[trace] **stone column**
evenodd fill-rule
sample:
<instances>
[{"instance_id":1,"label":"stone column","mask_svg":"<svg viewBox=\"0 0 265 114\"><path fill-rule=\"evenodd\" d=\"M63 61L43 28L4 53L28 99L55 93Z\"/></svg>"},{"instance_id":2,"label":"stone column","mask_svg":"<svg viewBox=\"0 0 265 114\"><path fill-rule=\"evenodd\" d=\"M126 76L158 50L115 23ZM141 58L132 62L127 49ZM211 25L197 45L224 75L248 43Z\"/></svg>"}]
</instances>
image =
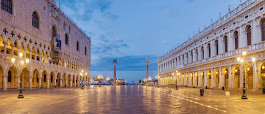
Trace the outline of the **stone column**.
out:
<instances>
[{"instance_id":1,"label":"stone column","mask_svg":"<svg viewBox=\"0 0 265 114\"><path fill-rule=\"evenodd\" d=\"M208 45L207 43L204 47L204 58L209 58L209 56Z\"/></svg>"},{"instance_id":2,"label":"stone column","mask_svg":"<svg viewBox=\"0 0 265 114\"><path fill-rule=\"evenodd\" d=\"M47 84L47 88L50 88L50 73L48 71L47 74L46 78Z\"/></svg>"},{"instance_id":3,"label":"stone column","mask_svg":"<svg viewBox=\"0 0 265 114\"><path fill-rule=\"evenodd\" d=\"M30 73L29 76L29 88L32 89L32 83L33 73L29 72Z\"/></svg>"},{"instance_id":4,"label":"stone column","mask_svg":"<svg viewBox=\"0 0 265 114\"><path fill-rule=\"evenodd\" d=\"M253 64L253 90L258 90L258 85L257 87L258 84L258 80L257 82L258 76L258 72L256 71L258 71L256 62L254 63Z\"/></svg>"},{"instance_id":5,"label":"stone column","mask_svg":"<svg viewBox=\"0 0 265 114\"><path fill-rule=\"evenodd\" d=\"M214 88L215 86L215 80L216 82L214 75L214 69L212 67L211 72L211 88Z\"/></svg>"},{"instance_id":6,"label":"stone column","mask_svg":"<svg viewBox=\"0 0 265 114\"><path fill-rule=\"evenodd\" d=\"M74 79L74 87L76 87L76 82L77 76L75 74Z\"/></svg>"},{"instance_id":7,"label":"stone column","mask_svg":"<svg viewBox=\"0 0 265 114\"><path fill-rule=\"evenodd\" d=\"M251 38L252 42L250 43L253 44L258 43L259 39L260 39L262 38L258 37L257 32L258 32L256 24L256 19L254 19L252 23L253 23L252 27L251 28ZM254 73L254 72L253 71L253 73ZM253 76L254 76L254 75L253 74ZM254 84L254 83L253 82L253 84Z\"/></svg>"},{"instance_id":8,"label":"stone column","mask_svg":"<svg viewBox=\"0 0 265 114\"><path fill-rule=\"evenodd\" d=\"M7 79L8 75L3 75L2 79L3 77L3 90L7 90Z\"/></svg>"},{"instance_id":9,"label":"stone column","mask_svg":"<svg viewBox=\"0 0 265 114\"><path fill-rule=\"evenodd\" d=\"M231 32L233 33L229 32L228 37L228 51L236 50L235 49L235 37L233 32L235 31Z\"/></svg>"},{"instance_id":10,"label":"stone column","mask_svg":"<svg viewBox=\"0 0 265 114\"><path fill-rule=\"evenodd\" d=\"M20 83L21 79L20 81L20 74L21 76L20 71L18 71L17 74L16 78L17 76L17 89L21 88L20 87Z\"/></svg>"},{"instance_id":11,"label":"stone column","mask_svg":"<svg viewBox=\"0 0 265 114\"><path fill-rule=\"evenodd\" d=\"M146 81L148 85L148 65L149 65L149 61L148 58L146 59L145 64L146 64ZM115 71L116 71L116 65L114 65L115 66ZM115 74L115 77L116 77L116 74ZM117 73L115 72L115 73Z\"/></svg>"},{"instance_id":12,"label":"stone column","mask_svg":"<svg viewBox=\"0 0 265 114\"><path fill-rule=\"evenodd\" d=\"M246 34L245 30L245 26L240 26L242 27L238 27L240 28L239 31L239 48L245 47L247 44L246 38L247 39L245 34Z\"/></svg>"},{"instance_id":13,"label":"stone column","mask_svg":"<svg viewBox=\"0 0 265 114\"><path fill-rule=\"evenodd\" d=\"M253 30L254 33L255 31L255 36L257 37L252 37L256 39L256 42L254 43L258 43L262 41L262 37L261 24L256 24L256 26L254 26L256 30ZM254 23L258 22L257 19Z\"/></svg>"},{"instance_id":14,"label":"stone column","mask_svg":"<svg viewBox=\"0 0 265 114\"><path fill-rule=\"evenodd\" d=\"M34 51L34 58L37 62L37 50L36 49L32 50Z\"/></svg>"},{"instance_id":15,"label":"stone column","mask_svg":"<svg viewBox=\"0 0 265 114\"><path fill-rule=\"evenodd\" d=\"M197 76L198 80L198 85L197 83L198 87L202 87L202 80L201 71L198 71L198 78Z\"/></svg>"},{"instance_id":16,"label":"stone column","mask_svg":"<svg viewBox=\"0 0 265 114\"><path fill-rule=\"evenodd\" d=\"M114 70L114 74L113 85L116 85L116 68L117 60L115 60L117 59L113 60ZM146 68L147 73L146 71L147 75L146 73L147 79L145 80L148 80L148 64L146 60L146 66L147 70Z\"/></svg>"},{"instance_id":17,"label":"stone column","mask_svg":"<svg viewBox=\"0 0 265 114\"><path fill-rule=\"evenodd\" d=\"M228 73L229 83L229 89L232 89L233 87L233 75L232 66L230 65L228 69Z\"/></svg>"},{"instance_id":18,"label":"stone column","mask_svg":"<svg viewBox=\"0 0 265 114\"><path fill-rule=\"evenodd\" d=\"M204 87L207 87L205 86L209 87L208 82L207 70L204 70Z\"/></svg>"},{"instance_id":19,"label":"stone column","mask_svg":"<svg viewBox=\"0 0 265 114\"><path fill-rule=\"evenodd\" d=\"M72 85L73 79L71 77L70 82L70 87L72 87Z\"/></svg>"},{"instance_id":20,"label":"stone column","mask_svg":"<svg viewBox=\"0 0 265 114\"><path fill-rule=\"evenodd\" d=\"M224 78L225 80L224 73L222 72L222 68L220 67L219 67L219 88L225 87L224 86Z\"/></svg>"},{"instance_id":21,"label":"stone column","mask_svg":"<svg viewBox=\"0 0 265 114\"><path fill-rule=\"evenodd\" d=\"M41 81L42 77L42 73L39 73L39 88L43 87L42 86L42 79Z\"/></svg>"},{"instance_id":22,"label":"stone column","mask_svg":"<svg viewBox=\"0 0 265 114\"><path fill-rule=\"evenodd\" d=\"M62 82L63 80L60 76L60 87L62 87Z\"/></svg>"}]
</instances>

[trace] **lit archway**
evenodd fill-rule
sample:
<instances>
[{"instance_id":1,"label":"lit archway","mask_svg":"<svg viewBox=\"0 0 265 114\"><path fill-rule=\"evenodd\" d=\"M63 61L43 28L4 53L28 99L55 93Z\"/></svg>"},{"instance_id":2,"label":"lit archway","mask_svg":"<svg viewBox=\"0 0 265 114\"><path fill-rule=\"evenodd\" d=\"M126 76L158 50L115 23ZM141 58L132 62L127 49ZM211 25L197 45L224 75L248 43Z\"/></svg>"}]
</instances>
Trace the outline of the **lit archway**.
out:
<instances>
[{"instance_id":1,"label":"lit archway","mask_svg":"<svg viewBox=\"0 0 265 114\"><path fill-rule=\"evenodd\" d=\"M50 75L50 79L51 85L50 83L51 87L53 87L55 86L55 76L54 78L55 75L53 71L52 71Z\"/></svg>"},{"instance_id":2,"label":"lit archway","mask_svg":"<svg viewBox=\"0 0 265 114\"><path fill-rule=\"evenodd\" d=\"M39 87L38 83L39 85L39 72L36 68L33 72L32 86L32 87L37 88Z\"/></svg>"},{"instance_id":3,"label":"lit archway","mask_svg":"<svg viewBox=\"0 0 265 114\"><path fill-rule=\"evenodd\" d=\"M223 73L224 85L225 89L228 89L229 85L229 80L228 73L228 69L226 67L223 71Z\"/></svg>"},{"instance_id":4,"label":"lit archway","mask_svg":"<svg viewBox=\"0 0 265 114\"><path fill-rule=\"evenodd\" d=\"M29 88L29 70L26 68L25 67L22 71L22 88Z\"/></svg>"},{"instance_id":5,"label":"lit archway","mask_svg":"<svg viewBox=\"0 0 265 114\"><path fill-rule=\"evenodd\" d=\"M240 71L239 67L235 67L233 71L233 74L234 78L233 77L234 84L234 88L240 88Z\"/></svg>"},{"instance_id":6,"label":"lit archway","mask_svg":"<svg viewBox=\"0 0 265 114\"><path fill-rule=\"evenodd\" d=\"M16 84L18 83L17 76L17 71L16 67L12 66L11 66L8 71L7 84L7 88L18 88L19 85Z\"/></svg>"},{"instance_id":7,"label":"lit archway","mask_svg":"<svg viewBox=\"0 0 265 114\"><path fill-rule=\"evenodd\" d=\"M42 87L47 87L47 82L48 84L47 79L47 71L45 69L42 74Z\"/></svg>"},{"instance_id":8,"label":"lit archway","mask_svg":"<svg viewBox=\"0 0 265 114\"><path fill-rule=\"evenodd\" d=\"M246 89L253 89L253 67L248 65L246 67Z\"/></svg>"},{"instance_id":9,"label":"lit archway","mask_svg":"<svg viewBox=\"0 0 265 114\"><path fill-rule=\"evenodd\" d=\"M262 80L260 82L261 88L265 88L265 63L262 63L260 67L260 77L258 77Z\"/></svg>"},{"instance_id":10,"label":"lit archway","mask_svg":"<svg viewBox=\"0 0 265 114\"><path fill-rule=\"evenodd\" d=\"M215 86L217 89L219 86L219 70L216 69L214 72L215 82L216 85Z\"/></svg>"}]
</instances>

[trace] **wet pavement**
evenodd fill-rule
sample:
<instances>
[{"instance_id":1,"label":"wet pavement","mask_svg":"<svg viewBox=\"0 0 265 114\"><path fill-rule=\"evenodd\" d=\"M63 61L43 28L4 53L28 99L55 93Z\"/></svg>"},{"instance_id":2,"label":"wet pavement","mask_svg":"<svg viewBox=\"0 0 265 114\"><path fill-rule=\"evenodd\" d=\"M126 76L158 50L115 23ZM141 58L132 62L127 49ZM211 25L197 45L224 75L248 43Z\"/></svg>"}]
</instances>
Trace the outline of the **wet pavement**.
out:
<instances>
[{"instance_id":1,"label":"wet pavement","mask_svg":"<svg viewBox=\"0 0 265 114\"><path fill-rule=\"evenodd\" d=\"M79 88L62 88L40 89L23 89L24 99L17 99L18 90L14 90L0 91L0 113L3 114L7 113L44 114L53 114L62 113L66 114L75 113L73 114L80 113L99 114L103 113L120 114L140 114L144 113L151 114L166 114L171 113L175 114L190 113L209 113L207 114L238 113L261 114L265 113L265 95L257 93L247 93L249 99L245 100L241 100L241 92L231 92L231 96L225 96L224 91L220 90L213 90L209 89L205 90L205 96L201 97L198 88L179 88L179 90L171 89L171 90L167 87L156 87L136 85L132 86L129 85L125 86L101 86L103 87L94 86L86 87L83 91Z\"/></svg>"}]
</instances>

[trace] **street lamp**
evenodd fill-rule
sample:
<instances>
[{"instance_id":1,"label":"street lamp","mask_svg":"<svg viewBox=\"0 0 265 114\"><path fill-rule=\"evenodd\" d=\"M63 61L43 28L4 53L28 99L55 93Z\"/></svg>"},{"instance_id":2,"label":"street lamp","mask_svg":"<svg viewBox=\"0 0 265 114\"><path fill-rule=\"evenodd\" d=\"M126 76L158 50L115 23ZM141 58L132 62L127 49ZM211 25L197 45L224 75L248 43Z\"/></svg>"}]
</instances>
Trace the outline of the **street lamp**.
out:
<instances>
[{"instance_id":1,"label":"street lamp","mask_svg":"<svg viewBox=\"0 0 265 114\"><path fill-rule=\"evenodd\" d=\"M240 64L242 65L243 69L242 68L243 72L243 93L241 99L248 99L246 95L246 91L245 82L246 78L245 80L245 68L246 64L250 64L249 63L246 59L246 56L247 52L245 51L242 52L242 57L238 57L237 60L239 63ZM255 58L252 58L252 59L253 64L256 60Z\"/></svg>"},{"instance_id":2,"label":"street lamp","mask_svg":"<svg viewBox=\"0 0 265 114\"><path fill-rule=\"evenodd\" d=\"M99 74L97 78L99 79L99 87L101 87L100 84L100 82L103 78L104 77Z\"/></svg>"},{"instance_id":3,"label":"street lamp","mask_svg":"<svg viewBox=\"0 0 265 114\"><path fill-rule=\"evenodd\" d=\"M108 77L106 78L107 82L107 85L108 87L109 83L110 78Z\"/></svg>"},{"instance_id":4,"label":"street lamp","mask_svg":"<svg viewBox=\"0 0 265 114\"><path fill-rule=\"evenodd\" d=\"M23 94L22 93L22 74L23 68L27 66L29 63L30 62L29 59L23 59L23 53L19 53L19 58L17 62L16 63L16 58L12 57L14 58L11 58L12 65L16 66L14 67L19 67L20 73L20 85L18 98L24 98Z\"/></svg>"}]
</instances>

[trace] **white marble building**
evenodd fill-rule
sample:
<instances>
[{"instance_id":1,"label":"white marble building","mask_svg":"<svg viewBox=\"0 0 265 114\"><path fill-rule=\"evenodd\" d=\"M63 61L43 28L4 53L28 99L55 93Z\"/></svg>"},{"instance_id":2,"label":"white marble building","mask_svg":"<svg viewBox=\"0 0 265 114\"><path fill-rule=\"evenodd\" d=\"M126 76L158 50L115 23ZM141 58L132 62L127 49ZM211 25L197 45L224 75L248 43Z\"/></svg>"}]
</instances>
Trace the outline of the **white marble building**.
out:
<instances>
[{"instance_id":1,"label":"white marble building","mask_svg":"<svg viewBox=\"0 0 265 114\"><path fill-rule=\"evenodd\" d=\"M85 35L85 33L68 17L57 7L54 0L1 0L0 19L0 88L6 90L6 89L19 88L20 83L22 80L22 88L38 88L42 87L47 88L56 86L59 87L68 87L79 86L81 81L85 82L87 85L90 75L91 51L91 38ZM82 69L83 73L81 74Z\"/></svg>"},{"instance_id":2,"label":"white marble building","mask_svg":"<svg viewBox=\"0 0 265 114\"><path fill-rule=\"evenodd\" d=\"M210 25L188 40L173 50L159 58L158 63L159 85L177 84L181 86L196 87L204 87L220 89L224 87L230 90L243 89L243 70L245 70L246 88L249 91L260 91L265 85L265 45L265 0L246 0L233 10L227 9L229 10L227 14L223 16L220 15L218 20ZM236 58L242 56L242 51L246 51L246 55L247 63L244 68Z\"/></svg>"}]
</instances>

